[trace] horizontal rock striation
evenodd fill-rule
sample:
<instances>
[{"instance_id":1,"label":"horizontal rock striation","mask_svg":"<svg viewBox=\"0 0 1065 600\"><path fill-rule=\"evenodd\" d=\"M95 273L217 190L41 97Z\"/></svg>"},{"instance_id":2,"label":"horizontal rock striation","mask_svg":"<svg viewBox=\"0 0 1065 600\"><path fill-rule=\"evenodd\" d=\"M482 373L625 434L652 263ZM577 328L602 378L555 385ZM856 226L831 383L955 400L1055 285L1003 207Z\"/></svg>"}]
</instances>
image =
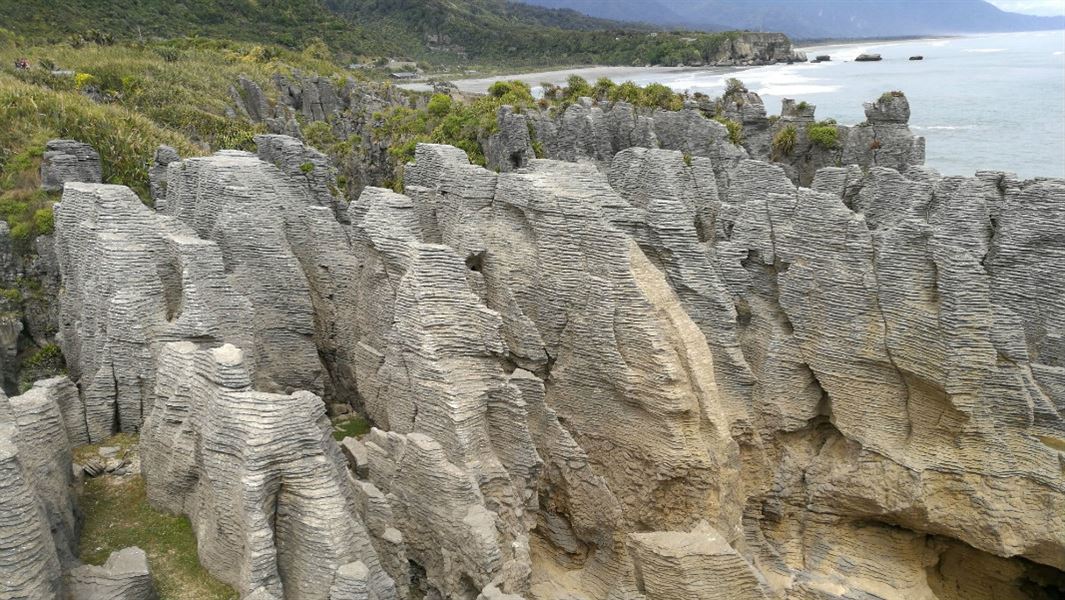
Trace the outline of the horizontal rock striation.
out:
<instances>
[{"instance_id":1,"label":"horizontal rock striation","mask_svg":"<svg viewBox=\"0 0 1065 600\"><path fill-rule=\"evenodd\" d=\"M570 161L592 160L606 170L617 153L632 147L673 150L695 157L710 158L719 177L746 157L780 164L793 182L809 188L818 169L840 165L883 166L903 172L909 167L925 163L924 138L914 136L907 125L910 114L907 98L899 92L889 92L873 103L866 104L866 122L850 127L814 120L816 106L785 99L780 116L770 121L760 96L741 87L731 90L714 102L705 99L689 103L680 111L639 108L625 102L596 102L587 98L562 110L538 111L516 114L505 106L498 115L499 130L485 141L485 152L489 167L505 172L521 168L534 158L534 141L546 158ZM732 139L726 126L711 117L725 119L741 126L739 143ZM777 141L785 130L793 132L794 142L786 148ZM811 133L814 127L834 129L830 137L816 137Z\"/></svg>"},{"instance_id":2,"label":"horizontal rock striation","mask_svg":"<svg viewBox=\"0 0 1065 600\"><path fill-rule=\"evenodd\" d=\"M72 597L78 600L154 600L158 598L153 585L145 552L138 547L130 547L112 553L103 566L84 565L71 570L69 577Z\"/></svg>"},{"instance_id":3,"label":"horizontal rock striation","mask_svg":"<svg viewBox=\"0 0 1065 600\"><path fill-rule=\"evenodd\" d=\"M46 191L62 191L65 184L71 182L98 183L102 182L102 167L99 154L89 145L75 140L57 139L47 142L41 165L41 187Z\"/></svg>"},{"instance_id":4,"label":"horizontal rock striation","mask_svg":"<svg viewBox=\"0 0 1065 600\"><path fill-rule=\"evenodd\" d=\"M905 97L889 94L867 108L867 124L839 131L841 167L758 159L782 127L795 127L799 148L817 124L812 106L788 103L780 120L771 124L748 91L729 117L760 128L746 149L728 142L725 127L692 110L645 114L625 105L575 104L558 117L501 111L500 172L477 167L457 148L422 143L405 171L404 194L368 187L340 218L301 167L305 148L285 138L260 139L262 157L233 151L169 164L166 196L153 214L116 187L69 184L57 215L57 250L64 269L64 347L83 391L87 437L116 427L102 413L116 410L122 428L144 414L142 457L152 503L191 518L204 564L248 598L497 598L651 600L670 598L1052 598L1065 588L1065 337L1065 181L981 171L973 177L944 177L920 164L921 141L908 133ZM325 416L322 397L355 405L377 426L367 437L344 440L350 471ZM530 127L548 154L567 161L534 159L526 151ZM64 414L55 427L81 436L77 421ZM309 110L333 103L319 87ZM870 132L882 143L859 152Z\"/></svg>"},{"instance_id":5,"label":"horizontal rock striation","mask_svg":"<svg viewBox=\"0 0 1065 600\"><path fill-rule=\"evenodd\" d=\"M142 466L151 503L161 509L188 515L197 536L199 559L214 575L246 595L256 592L292 599L326 599L336 580L341 589L355 584L344 584L344 566L359 560L369 572L362 583L373 600L396 599L395 584L380 565L366 529L355 515L355 493L319 398L307 392L283 395L252 391L241 351L230 345L205 350L188 341L166 344L159 357L156 402L141 436Z\"/></svg>"},{"instance_id":6,"label":"horizontal rock striation","mask_svg":"<svg viewBox=\"0 0 1065 600\"><path fill-rule=\"evenodd\" d=\"M56 252L63 283L59 298L61 343L72 378L80 386L89 441L99 442L116 431L137 431L152 404L154 383L154 358L165 341L183 339L230 341L251 347L251 305L230 283L218 246L196 237L192 230L149 209L126 187L91 184L68 184L61 203L56 205Z\"/></svg>"}]
</instances>

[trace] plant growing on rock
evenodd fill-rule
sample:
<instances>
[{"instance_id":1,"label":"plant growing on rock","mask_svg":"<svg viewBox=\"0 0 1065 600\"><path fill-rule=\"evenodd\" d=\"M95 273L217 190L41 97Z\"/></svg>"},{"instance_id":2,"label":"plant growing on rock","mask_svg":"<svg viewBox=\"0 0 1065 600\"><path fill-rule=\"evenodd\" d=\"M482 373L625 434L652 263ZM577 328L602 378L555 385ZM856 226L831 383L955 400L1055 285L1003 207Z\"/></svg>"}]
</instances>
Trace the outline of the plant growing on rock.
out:
<instances>
[{"instance_id":1,"label":"plant growing on rock","mask_svg":"<svg viewBox=\"0 0 1065 600\"><path fill-rule=\"evenodd\" d=\"M819 122L809 127L807 131L807 135L811 142L824 149L832 149L838 146L839 129L835 121L831 119Z\"/></svg>"},{"instance_id":2,"label":"plant growing on rock","mask_svg":"<svg viewBox=\"0 0 1065 600\"><path fill-rule=\"evenodd\" d=\"M774 135L771 146L774 159L778 159L785 156L789 156L793 151L797 142L798 136L798 131L794 125L789 124Z\"/></svg>"},{"instance_id":3,"label":"plant growing on rock","mask_svg":"<svg viewBox=\"0 0 1065 600\"><path fill-rule=\"evenodd\" d=\"M896 90L894 91L889 91L884 93L880 96L878 101L881 103L888 103L892 102L896 98L905 97L905 94L901 91Z\"/></svg>"},{"instance_id":4,"label":"plant growing on rock","mask_svg":"<svg viewBox=\"0 0 1065 600\"><path fill-rule=\"evenodd\" d=\"M735 145L739 145L742 143L743 135L743 125L736 121L719 115L713 118L727 128L730 142Z\"/></svg>"}]
</instances>

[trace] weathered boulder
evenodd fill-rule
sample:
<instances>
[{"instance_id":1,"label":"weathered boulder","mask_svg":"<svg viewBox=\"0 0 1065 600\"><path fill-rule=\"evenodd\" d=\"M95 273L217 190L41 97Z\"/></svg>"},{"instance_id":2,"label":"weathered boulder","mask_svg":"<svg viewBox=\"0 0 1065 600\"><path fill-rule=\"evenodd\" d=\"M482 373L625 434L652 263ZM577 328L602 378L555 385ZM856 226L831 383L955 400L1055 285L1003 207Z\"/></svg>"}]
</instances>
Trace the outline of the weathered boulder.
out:
<instances>
[{"instance_id":1,"label":"weathered boulder","mask_svg":"<svg viewBox=\"0 0 1065 600\"><path fill-rule=\"evenodd\" d=\"M102 182L102 167L99 154L89 145L74 140L56 139L47 142L41 165L41 188L47 191L62 191L65 183L72 182L97 183Z\"/></svg>"},{"instance_id":2,"label":"weathered boulder","mask_svg":"<svg viewBox=\"0 0 1065 600\"><path fill-rule=\"evenodd\" d=\"M72 569L68 575L71 599L76 600L154 600L158 597L153 584L145 552L136 546L112 552L103 566L85 565Z\"/></svg>"}]
</instances>

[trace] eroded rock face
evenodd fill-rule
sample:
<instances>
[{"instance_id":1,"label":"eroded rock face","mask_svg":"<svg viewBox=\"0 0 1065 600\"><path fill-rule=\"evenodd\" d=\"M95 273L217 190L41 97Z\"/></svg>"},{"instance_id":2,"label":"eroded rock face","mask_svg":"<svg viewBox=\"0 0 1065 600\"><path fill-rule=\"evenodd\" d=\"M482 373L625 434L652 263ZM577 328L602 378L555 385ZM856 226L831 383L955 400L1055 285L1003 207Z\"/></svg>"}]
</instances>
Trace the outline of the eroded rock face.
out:
<instances>
[{"instance_id":1,"label":"eroded rock face","mask_svg":"<svg viewBox=\"0 0 1065 600\"><path fill-rule=\"evenodd\" d=\"M137 432L153 401L155 358L162 343L173 339L230 340L254 351L252 309L247 299L235 291L228 278L219 246L196 237L193 231L175 220L161 217L143 204L127 187L68 183L61 203L56 205L56 255L64 284L59 297L61 343L72 378L81 388L89 441L99 442L116 431Z\"/></svg>"},{"instance_id":2,"label":"eroded rock face","mask_svg":"<svg viewBox=\"0 0 1065 600\"><path fill-rule=\"evenodd\" d=\"M304 391L285 396L252 391L241 351L230 345L204 350L187 341L167 344L160 353L155 405L141 435L142 464L150 502L160 509L188 515L197 536L199 559L214 575L246 595L261 589L276 597L296 599L327 599L342 566L358 560L369 570L364 582L375 600L396 598L395 584L380 565L366 529L355 515L355 494L319 397Z\"/></svg>"},{"instance_id":3,"label":"eroded rock face","mask_svg":"<svg viewBox=\"0 0 1065 600\"><path fill-rule=\"evenodd\" d=\"M103 566L85 565L71 570L69 575L72 599L77 600L154 600L158 598L154 588L148 566L147 557L142 549L135 547L130 547L112 553Z\"/></svg>"},{"instance_id":4,"label":"eroded rock face","mask_svg":"<svg viewBox=\"0 0 1065 600\"><path fill-rule=\"evenodd\" d=\"M170 164L166 198L155 215L113 188L71 184L57 214L57 247L64 270L64 338L82 387L89 440L105 407L145 413L142 454L152 502L192 519L205 566L252 598L500 598L646 600L670 598L916 598L1021 597L1065 588L1065 420L1065 286L1065 181L1022 181L1001 172L949 178L911 162L823 168L809 174L809 187L795 187L796 170L748 157L696 111L651 115L583 103L570 107L559 122L514 119L512 138L524 145L518 124L550 133L538 140L571 163L520 156L506 173L476 167L455 147L421 144L406 171L405 194L368 187L349 209L350 227L316 197L314 184L290 168L301 155L288 140L263 140L280 169L242 152ZM330 435L321 394L355 405L378 426L367 438L346 441L353 474ZM912 145L899 99L872 111L866 129L893 128ZM812 126L813 108L793 105L788 123Z\"/></svg>"},{"instance_id":5,"label":"eroded rock face","mask_svg":"<svg viewBox=\"0 0 1065 600\"><path fill-rule=\"evenodd\" d=\"M98 183L102 182L102 168L99 154L90 145L73 140L58 139L48 141L46 147L41 166L41 187L47 191L62 191L64 184L71 182Z\"/></svg>"}]
</instances>

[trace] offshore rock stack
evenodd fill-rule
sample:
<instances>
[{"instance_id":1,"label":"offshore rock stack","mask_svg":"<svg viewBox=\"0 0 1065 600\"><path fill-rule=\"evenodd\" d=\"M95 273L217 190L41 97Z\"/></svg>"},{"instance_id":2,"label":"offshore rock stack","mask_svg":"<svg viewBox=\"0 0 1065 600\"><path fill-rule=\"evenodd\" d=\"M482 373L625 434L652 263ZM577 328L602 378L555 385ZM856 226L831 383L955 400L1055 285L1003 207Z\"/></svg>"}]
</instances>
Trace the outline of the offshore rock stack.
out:
<instances>
[{"instance_id":1,"label":"offshore rock stack","mask_svg":"<svg viewBox=\"0 0 1065 600\"><path fill-rule=\"evenodd\" d=\"M943 177L923 165L923 141L908 133L905 97L888 95L866 107L867 122L844 133L839 162L811 170L759 160L761 141L735 146L721 125L692 112L642 114L625 105L575 104L560 116L501 113L499 159L518 162L499 173L473 165L457 147L422 144L405 170L404 194L370 187L346 208L329 197L334 173L294 139L261 137L259 155L232 151L167 163L154 213L123 187L68 183L56 218L63 348L81 397L68 382L51 382L0 408L2 464L0 570L20 573L21 597L48 598L69 579L142 590L115 575L135 551L90 574L70 566L69 439L97 441L116 431L141 431L141 465L153 506L190 517L202 565L250 599L656 600L730 598L1051 598L1065 587L1065 181L981 171L973 177ZM367 436L334 443L325 403L350 403L376 426ZM790 105L772 125L750 96L735 116L753 125L811 127L814 107ZM530 124L552 161L524 154ZM20 445L20 434L48 441Z\"/></svg>"}]
</instances>

